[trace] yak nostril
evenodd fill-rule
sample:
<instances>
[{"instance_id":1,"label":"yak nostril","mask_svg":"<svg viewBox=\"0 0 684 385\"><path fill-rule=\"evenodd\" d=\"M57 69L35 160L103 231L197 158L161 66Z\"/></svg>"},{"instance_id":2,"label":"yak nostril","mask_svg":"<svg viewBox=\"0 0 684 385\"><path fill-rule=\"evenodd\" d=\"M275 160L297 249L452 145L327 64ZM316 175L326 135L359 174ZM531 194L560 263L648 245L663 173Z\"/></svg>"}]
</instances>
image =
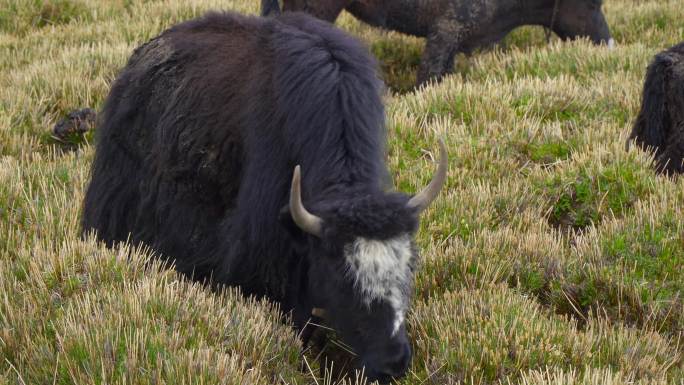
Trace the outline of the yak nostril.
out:
<instances>
[{"instance_id":1,"label":"yak nostril","mask_svg":"<svg viewBox=\"0 0 684 385\"><path fill-rule=\"evenodd\" d=\"M390 357L380 369L383 376L397 378L404 376L410 365L412 355L410 345L408 344L404 344L399 346L395 354Z\"/></svg>"}]
</instances>

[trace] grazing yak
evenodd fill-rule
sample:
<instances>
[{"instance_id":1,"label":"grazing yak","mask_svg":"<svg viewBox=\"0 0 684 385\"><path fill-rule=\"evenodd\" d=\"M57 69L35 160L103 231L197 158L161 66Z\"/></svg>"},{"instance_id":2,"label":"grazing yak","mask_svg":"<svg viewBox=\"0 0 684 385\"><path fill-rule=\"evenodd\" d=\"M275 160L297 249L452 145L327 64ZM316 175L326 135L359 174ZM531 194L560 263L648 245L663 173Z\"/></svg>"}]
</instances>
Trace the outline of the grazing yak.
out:
<instances>
[{"instance_id":1,"label":"grazing yak","mask_svg":"<svg viewBox=\"0 0 684 385\"><path fill-rule=\"evenodd\" d=\"M389 173L384 162L386 136L382 99L383 87L375 62L361 43L325 22L296 12L275 18L256 18L227 13L210 13L201 18L178 24L136 49L114 83L99 118L96 153L84 203L82 227L84 233L94 232L108 244L126 241L145 244L175 263L176 270L193 279L240 287L245 294L268 298L280 304L299 329L304 327L314 311L324 310L327 322L356 353L367 376L384 382L403 375L410 364L411 352L404 320L410 301L418 254L414 239L421 213L437 195L446 179L447 157L443 142L438 168L432 181L418 194L411 196L387 190Z\"/></svg>"},{"instance_id":2,"label":"grazing yak","mask_svg":"<svg viewBox=\"0 0 684 385\"><path fill-rule=\"evenodd\" d=\"M438 80L453 69L453 60L456 53L461 52L468 54L479 47L488 46L499 41L515 28L525 25L539 25L548 28L564 39L588 37L596 44L605 43L612 47L614 43L601 8L603 0L283 0L283 11L305 11L332 23L344 8L357 18L371 25L428 39L416 81L421 84L430 79ZM278 0L261 0L262 16L280 13Z\"/></svg>"},{"instance_id":3,"label":"grazing yak","mask_svg":"<svg viewBox=\"0 0 684 385\"><path fill-rule=\"evenodd\" d=\"M650 148L655 151L655 165L659 173L675 174L684 173L684 41L656 55L647 70L644 84L640 111L634 125L628 141L628 146L633 141L643 149Z\"/></svg>"}]
</instances>

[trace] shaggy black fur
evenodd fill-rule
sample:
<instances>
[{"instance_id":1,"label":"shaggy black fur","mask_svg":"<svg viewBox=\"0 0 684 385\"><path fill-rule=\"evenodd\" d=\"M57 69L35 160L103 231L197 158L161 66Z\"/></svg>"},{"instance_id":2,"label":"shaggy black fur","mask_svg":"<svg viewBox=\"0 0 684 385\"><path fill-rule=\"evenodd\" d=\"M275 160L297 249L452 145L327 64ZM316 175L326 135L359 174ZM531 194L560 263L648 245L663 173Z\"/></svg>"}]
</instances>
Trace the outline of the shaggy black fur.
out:
<instances>
[{"instance_id":1,"label":"shaggy black fur","mask_svg":"<svg viewBox=\"0 0 684 385\"><path fill-rule=\"evenodd\" d=\"M271 20L212 12L201 18L176 25L137 49L114 83L102 112L91 182L86 193L82 222L83 232L96 231L98 237L109 244L128 240L149 245L174 262L177 270L194 279L241 287L244 293L276 300L285 312L291 312L296 325L303 328L314 306L330 309L331 323L360 355L370 378L384 379L405 372L410 354L405 328L391 338L392 308L386 303L363 307L342 258L343 245L358 236L383 240L417 230L417 211L407 208L408 195L383 192L388 173L384 164L384 113L381 97L383 86L377 76L376 63L358 42L326 23L295 12ZM287 214L290 181L296 164L301 164L303 205L324 220L323 236L318 238L302 232Z\"/></svg>"},{"instance_id":2,"label":"shaggy black fur","mask_svg":"<svg viewBox=\"0 0 684 385\"><path fill-rule=\"evenodd\" d=\"M656 168L660 172L670 174L684 172L684 42L657 54L647 70L643 91L641 108L629 138L628 144L633 141L640 147L644 149L649 148L655 151Z\"/></svg>"}]
</instances>

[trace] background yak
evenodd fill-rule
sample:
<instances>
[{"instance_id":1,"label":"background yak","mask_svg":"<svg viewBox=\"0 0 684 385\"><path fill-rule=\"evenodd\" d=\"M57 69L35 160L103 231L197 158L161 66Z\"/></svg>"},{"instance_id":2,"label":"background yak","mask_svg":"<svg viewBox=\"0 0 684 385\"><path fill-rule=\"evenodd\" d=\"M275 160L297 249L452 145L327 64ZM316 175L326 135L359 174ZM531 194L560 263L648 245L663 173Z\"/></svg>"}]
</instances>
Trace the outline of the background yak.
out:
<instances>
[{"instance_id":1,"label":"background yak","mask_svg":"<svg viewBox=\"0 0 684 385\"><path fill-rule=\"evenodd\" d=\"M357 18L371 25L428 39L426 44L417 78L418 85L431 78L439 79L453 69L454 55L459 52L468 53L479 47L487 46L499 41L515 28L525 25L538 25L546 27L564 39L588 37L596 44L605 43L610 46L614 44L607 24L601 9L602 0L383 0L282 0L284 11L305 11L332 23L344 8ZM278 0L262 0L262 16L280 12Z\"/></svg>"},{"instance_id":2,"label":"background yak","mask_svg":"<svg viewBox=\"0 0 684 385\"><path fill-rule=\"evenodd\" d=\"M71 112L63 119L56 123L53 129L53 136L59 140L68 140L70 136L81 136L83 135L94 127L96 120L96 111L90 108L82 108Z\"/></svg>"},{"instance_id":3,"label":"background yak","mask_svg":"<svg viewBox=\"0 0 684 385\"><path fill-rule=\"evenodd\" d=\"M411 352L404 321L412 290L417 254L414 239L419 214L437 195L446 177L447 160L444 145L435 179L415 197L383 190L388 172L384 164L384 113L376 65L360 43L325 23L302 14L290 14L269 20L226 13L211 13L202 18L176 25L137 49L113 85L100 117L92 176L85 198L82 222L83 232L96 231L98 237L109 244L127 240L148 245L174 261L177 270L195 279L242 287L244 293L276 300L302 329L315 307L324 309L329 323L358 354L369 378L384 381L404 374L410 362Z\"/></svg>"},{"instance_id":4,"label":"background yak","mask_svg":"<svg viewBox=\"0 0 684 385\"><path fill-rule=\"evenodd\" d=\"M632 140L643 149L649 147L655 151L655 158L657 170L664 173L682 173L684 169L683 161L684 157L684 42L683 42L656 55L648 68L643 89L641 108L628 141L628 145Z\"/></svg>"}]
</instances>

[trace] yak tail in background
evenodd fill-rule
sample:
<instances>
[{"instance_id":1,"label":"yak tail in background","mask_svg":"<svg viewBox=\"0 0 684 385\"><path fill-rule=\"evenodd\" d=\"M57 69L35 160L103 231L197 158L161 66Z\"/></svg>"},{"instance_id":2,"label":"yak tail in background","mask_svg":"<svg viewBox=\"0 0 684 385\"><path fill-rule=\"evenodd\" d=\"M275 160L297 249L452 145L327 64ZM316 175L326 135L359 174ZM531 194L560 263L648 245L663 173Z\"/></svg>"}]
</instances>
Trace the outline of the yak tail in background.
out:
<instances>
[{"instance_id":1,"label":"yak tail in background","mask_svg":"<svg viewBox=\"0 0 684 385\"><path fill-rule=\"evenodd\" d=\"M656 55L653 62L649 65L644 83L644 87L642 97L641 109L635 123L629 138L627 145L633 140L642 148L650 147L656 151L656 155L660 153L663 149L670 123L666 105L666 87L667 75L669 68L673 63L673 58L666 52Z\"/></svg>"},{"instance_id":2,"label":"yak tail in background","mask_svg":"<svg viewBox=\"0 0 684 385\"><path fill-rule=\"evenodd\" d=\"M270 16L277 15L281 13L280 9L279 0L261 0L261 16Z\"/></svg>"}]
</instances>

